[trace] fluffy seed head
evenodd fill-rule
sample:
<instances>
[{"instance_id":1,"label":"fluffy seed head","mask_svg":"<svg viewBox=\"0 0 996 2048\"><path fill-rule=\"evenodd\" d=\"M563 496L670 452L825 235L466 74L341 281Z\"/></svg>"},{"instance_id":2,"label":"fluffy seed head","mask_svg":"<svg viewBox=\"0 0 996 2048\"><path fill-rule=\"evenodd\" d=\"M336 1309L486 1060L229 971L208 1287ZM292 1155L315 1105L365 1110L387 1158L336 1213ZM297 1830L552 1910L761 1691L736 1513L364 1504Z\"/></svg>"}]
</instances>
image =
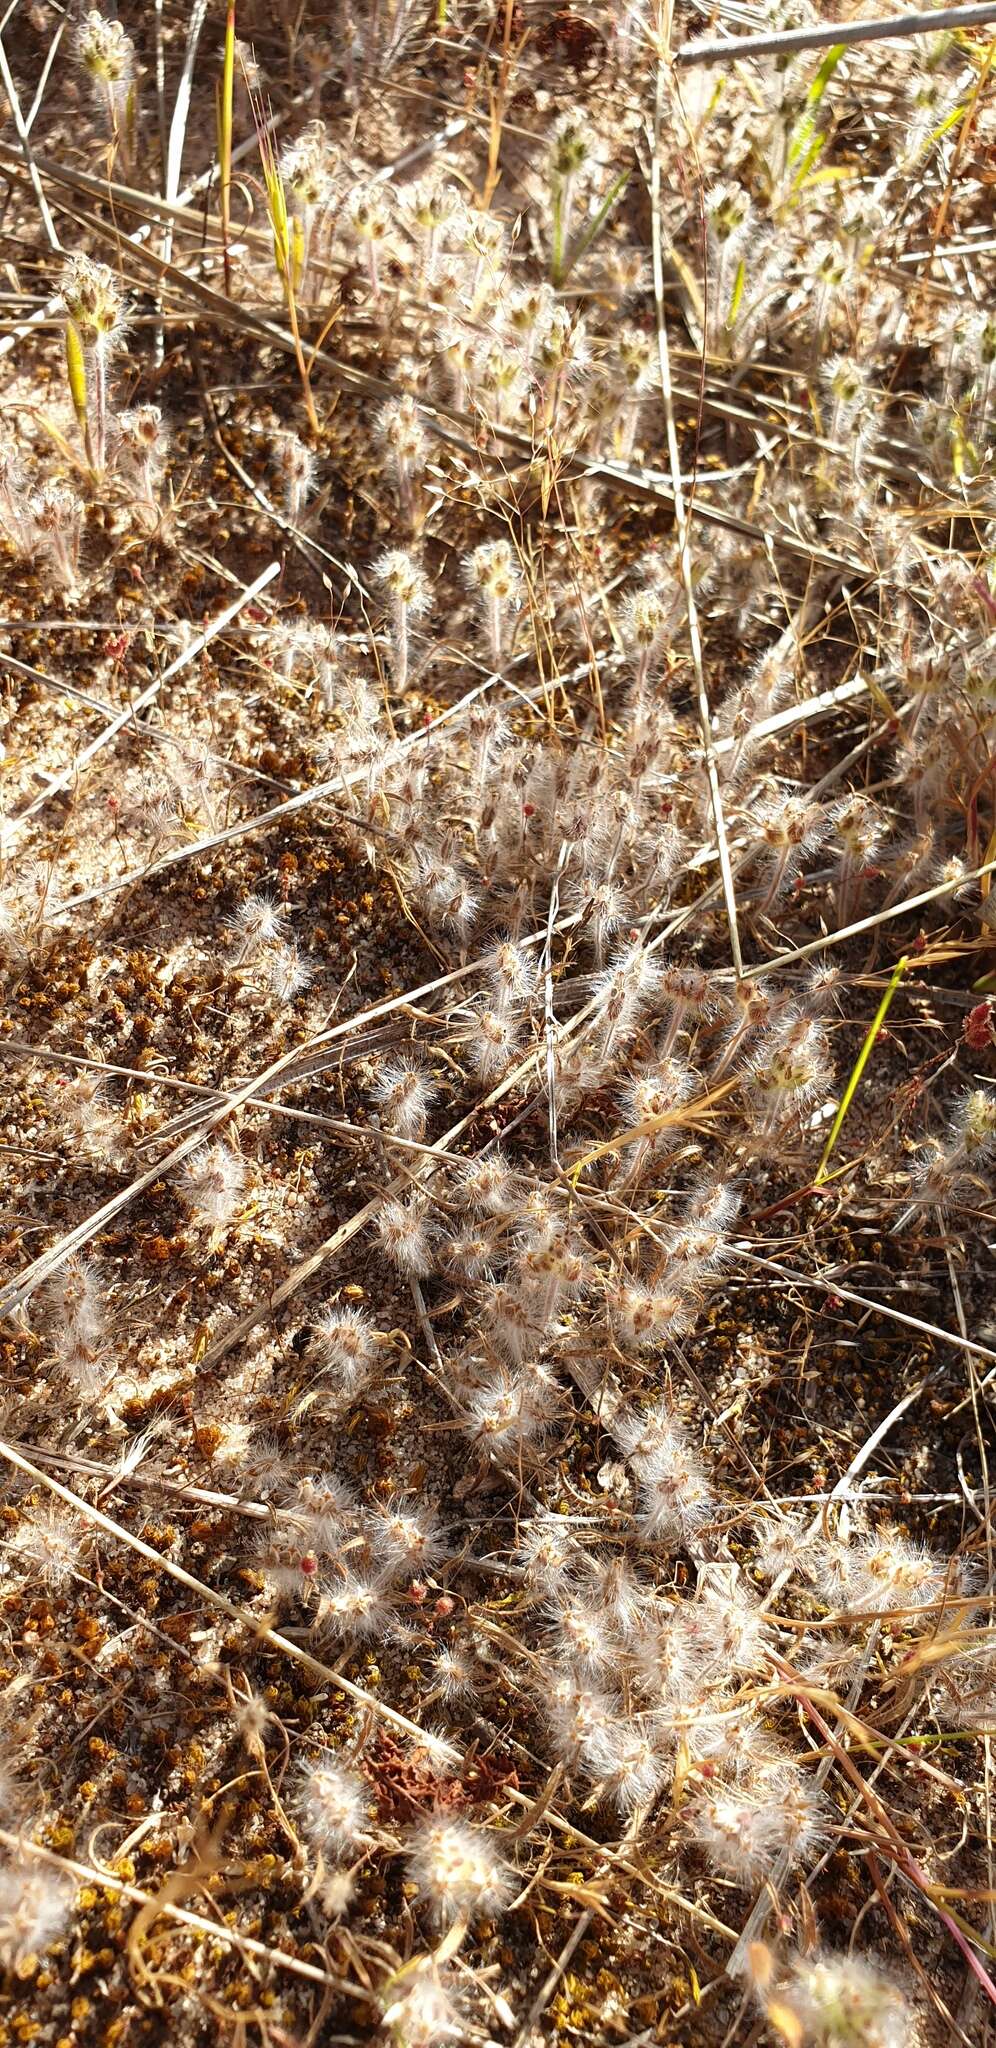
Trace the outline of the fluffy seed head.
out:
<instances>
[{"instance_id":1,"label":"fluffy seed head","mask_svg":"<svg viewBox=\"0 0 996 2048\"><path fill-rule=\"evenodd\" d=\"M196 1149L183 1164L180 1181L181 1193L196 1221L218 1227L230 1221L237 1209L246 1179L244 1163L221 1140L214 1140Z\"/></svg>"},{"instance_id":2,"label":"fluffy seed head","mask_svg":"<svg viewBox=\"0 0 996 2048\"><path fill-rule=\"evenodd\" d=\"M570 110L561 116L554 129L550 147L550 165L553 175L561 180L578 173L589 158L592 146L592 132L584 115L579 110Z\"/></svg>"},{"instance_id":3,"label":"fluffy seed head","mask_svg":"<svg viewBox=\"0 0 996 2048\"><path fill-rule=\"evenodd\" d=\"M61 272L60 293L67 315L77 329L84 345L108 344L121 336L124 327L123 302L114 273L107 265L80 254L69 258Z\"/></svg>"},{"instance_id":4,"label":"fluffy seed head","mask_svg":"<svg viewBox=\"0 0 996 2048\"><path fill-rule=\"evenodd\" d=\"M540 1703L555 1748L565 1761L573 1762L583 1745L592 1743L599 1731L610 1729L620 1713L619 1704L611 1695L596 1691L574 1670L562 1674L544 1687Z\"/></svg>"},{"instance_id":5,"label":"fluffy seed head","mask_svg":"<svg viewBox=\"0 0 996 2048\"><path fill-rule=\"evenodd\" d=\"M686 1286L666 1280L652 1285L639 1281L616 1283L607 1290L607 1304L617 1341L640 1352L657 1350L685 1332L693 1321L695 1304Z\"/></svg>"},{"instance_id":6,"label":"fluffy seed head","mask_svg":"<svg viewBox=\"0 0 996 2048\"><path fill-rule=\"evenodd\" d=\"M549 1624L551 1636L566 1662L587 1678L594 1678L609 1671L618 1658L618 1643L606 1612L593 1596L585 1592L573 1594L560 1602L551 1611Z\"/></svg>"},{"instance_id":7,"label":"fluffy seed head","mask_svg":"<svg viewBox=\"0 0 996 2048\"><path fill-rule=\"evenodd\" d=\"M584 1770L601 1792L620 1812L628 1814L650 1805L660 1787L664 1774L663 1760L649 1726L641 1721L618 1718L597 1725L582 1746L581 1759Z\"/></svg>"},{"instance_id":8,"label":"fluffy seed head","mask_svg":"<svg viewBox=\"0 0 996 2048\"><path fill-rule=\"evenodd\" d=\"M377 1336L371 1324L361 1311L336 1303L324 1310L315 1326L315 1339L323 1360L336 1376L346 1397L352 1399L370 1378L377 1360Z\"/></svg>"},{"instance_id":9,"label":"fluffy seed head","mask_svg":"<svg viewBox=\"0 0 996 2048\"><path fill-rule=\"evenodd\" d=\"M158 406L149 404L127 410L118 415L116 429L120 448L135 462L145 464L161 462L165 456L169 437L164 425L162 411Z\"/></svg>"},{"instance_id":10,"label":"fluffy seed head","mask_svg":"<svg viewBox=\"0 0 996 2048\"><path fill-rule=\"evenodd\" d=\"M406 608L409 613L416 616L427 610L431 600L431 587L425 574L411 555L404 549L393 549L384 553L374 565L374 573L397 604Z\"/></svg>"},{"instance_id":11,"label":"fluffy seed head","mask_svg":"<svg viewBox=\"0 0 996 2048\"><path fill-rule=\"evenodd\" d=\"M40 1957L62 1933L72 1913L76 1890L75 1884L67 1875L23 1857L0 1871L0 1964L7 1970L25 1971L29 1958Z\"/></svg>"},{"instance_id":12,"label":"fluffy seed head","mask_svg":"<svg viewBox=\"0 0 996 2048\"><path fill-rule=\"evenodd\" d=\"M562 371L581 371L589 360L589 350L583 320L573 317L566 306L558 304L552 307L536 331L534 338L534 354L537 365L551 376Z\"/></svg>"},{"instance_id":13,"label":"fluffy seed head","mask_svg":"<svg viewBox=\"0 0 996 2048\"><path fill-rule=\"evenodd\" d=\"M458 2043L466 2039L456 1987L431 1964L421 1963L414 1975L406 1971L396 1983L399 1995L384 2012L383 2022L400 2048L442 2048L446 2042Z\"/></svg>"},{"instance_id":14,"label":"fluffy seed head","mask_svg":"<svg viewBox=\"0 0 996 2048\"><path fill-rule=\"evenodd\" d=\"M742 189L729 185L714 188L706 197L706 213L710 234L718 244L739 247L745 239L751 216L751 204L749 196Z\"/></svg>"},{"instance_id":15,"label":"fluffy seed head","mask_svg":"<svg viewBox=\"0 0 996 2048\"><path fill-rule=\"evenodd\" d=\"M460 1169L458 1186L461 1197L471 1211L498 1216L505 1214L516 1198L516 1177L510 1164L502 1152L495 1147L466 1162Z\"/></svg>"},{"instance_id":16,"label":"fluffy seed head","mask_svg":"<svg viewBox=\"0 0 996 2048\"><path fill-rule=\"evenodd\" d=\"M16 1526L5 1538L7 1555L34 1580L45 1586L59 1587L65 1584L78 1569L81 1550L89 1542L89 1533L76 1513L54 1502L50 1505L22 1511Z\"/></svg>"},{"instance_id":17,"label":"fluffy seed head","mask_svg":"<svg viewBox=\"0 0 996 2048\"><path fill-rule=\"evenodd\" d=\"M274 459L276 471L288 498L292 498L296 505L303 504L312 484L315 468L314 456L298 435L289 429L274 437Z\"/></svg>"},{"instance_id":18,"label":"fluffy seed head","mask_svg":"<svg viewBox=\"0 0 996 2048\"><path fill-rule=\"evenodd\" d=\"M427 1819L416 1832L408 1852L408 1870L423 1903L436 1924L447 1925L458 1917L478 1917L495 1911L508 1899L509 1877L491 1837L484 1830L437 1816Z\"/></svg>"},{"instance_id":19,"label":"fluffy seed head","mask_svg":"<svg viewBox=\"0 0 996 2048\"><path fill-rule=\"evenodd\" d=\"M615 344L614 366L616 375L625 390L632 392L642 392L651 382L654 365L654 349L651 336L642 329L626 325L620 332Z\"/></svg>"},{"instance_id":20,"label":"fluffy seed head","mask_svg":"<svg viewBox=\"0 0 996 2048\"><path fill-rule=\"evenodd\" d=\"M480 1682L480 1670L469 1647L458 1642L445 1646L433 1660L432 1669L434 1687L445 1700L467 1699L475 1693Z\"/></svg>"},{"instance_id":21,"label":"fluffy seed head","mask_svg":"<svg viewBox=\"0 0 996 2048\"><path fill-rule=\"evenodd\" d=\"M250 895L238 905L227 921L228 927L245 948L269 946L283 939L286 928L286 912L270 898L260 895Z\"/></svg>"},{"instance_id":22,"label":"fluffy seed head","mask_svg":"<svg viewBox=\"0 0 996 2048\"><path fill-rule=\"evenodd\" d=\"M77 56L95 85L123 85L129 83L134 71L134 44L118 21L105 18L97 9L91 9L77 27L74 38Z\"/></svg>"},{"instance_id":23,"label":"fluffy seed head","mask_svg":"<svg viewBox=\"0 0 996 2048\"><path fill-rule=\"evenodd\" d=\"M535 957L511 940L503 940L497 945L490 966L490 975L497 997L510 1002L525 1001L535 989L537 976Z\"/></svg>"},{"instance_id":24,"label":"fluffy seed head","mask_svg":"<svg viewBox=\"0 0 996 2048\"><path fill-rule=\"evenodd\" d=\"M304 1830L313 1847L324 1853L335 1853L355 1847L369 1829L370 1788L358 1773L341 1765L333 1751L326 1750L302 1767L297 1792L297 1802Z\"/></svg>"},{"instance_id":25,"label":"fluffy seed head","mask_svg":"<svg viewBox=\"0 0 996 2048\"><path fill-rule=\"evenodd\" d=\"M519 1543L515 1557L530 1584L545 1591L552 1592L562 1585L576 1561L576 1546L568 1530L556 1516L536 1514L521 1525Z\"/></svg>"},{"instance_id":26,"label":"fluffy seed head","mask_svg":"<svg viewBox=\"0 0 996 2048\"><path fill-rule=\"evenodd\" d=\"M745 1886L753 1884L772 1868L780 1847L778 1817L770 1805L758 1801L737 1787L711 1785L690 1805L686 1818L689 1833L709 1867Z\"/></svg>"},{"instance_id":27,"label":"fluffy seed head","mask_svg":"<svg viewBox=\"0 0 996 2048\"><path fill-rule=\"evenodd\" d=\"M521 1032L517 1019L507 1011L482 999L473 1009L472 1019L462 1036L469 1056L481 1081L492 1081L505 1070L521 1041Z\"/></svg>"},{"instance_id":28,"label":"fluffy seed head","mask_svg":"<svg viewBox=\"0 0 996 2048\"><path fill-rule=\"evenodd\" d=\"M424 1134L427 1116L437 1092L431 1077L419 1061L405 1056L385 1061L373 1085L373 1095L381 1109L383 1121L387 1129L404 1138L419 1140Z\"/></svg>"},{"instance_id":29,"label":"fluffy seed head","mask_svg":"<svg viewBox=\"0 0 996 2048\"><path fill-rule=\"evenodd\" d=\"M694 1070L684 1061L671 1055L637 1073L625 1084L622 1094L623 1109L628 1119L635 1124L668 1114L689 1100L695 1088L696 1078Z\"/></svg>"},{"instance_id":30,"label":"fluffy seed head","mask_svg":"<svg viewBox=\"0 0 996 2048\"><path fill-rule=\"evenodd\" d=\"M956 1122L956 1131L969 1158L984 1158L996 1143L996 1095L984 1088L970 1090L960 1105Z\"/></svg>"},{"instance_id":31,"label":"fluffy seed head","mask_svg":"<svg viewBox=\"0 0 996 2048\"><path fill-rule=\"evenodd\" d=\"M390 234L392 222L390 210L384 195L383 188L374 184L355 187L346 207L346 218L349 226L358 239L374 244L383 242Z\"/></svg>"},{"instance_id":32,"label":"fluffy seed head","mask_svg":"<svg viewBox=\"0 0 996 2048\"><path fill-rule=\"evenodd\" d=\"M312 970L301 956L296 944L276 942L266 951L263 961L263 974L268 994L275 1003L288 1003L310 986L312 979Z\"/></svg>"},{"instance_id":33,"label":"fluffy seed head","mask_svg":"<svg viewBox=\"0 0 996 2048\"><path fill-rule=\"evenodd\" d=\"M813 2048L908 2048L914 2037L913 2013L901 1993L877 1967L855 1956L826 1954L797 1959L787 1983L778 1987L778 2001L796 2016Z\"/></svg>"},{"instance_id":34,"label":"fluffy seed head","mask_svg":"<svg viewBox=\"0 0 996 2048\"><path fill-rule=\"evenodd\" d=\"M873 860L882 842L884 834L884 820L872 800L859 794L845 798L831 808L829 815L837 839L840 845L842 862L847 868L859 870Z\"/></svg>"},{"instance_id":35,"label":"fluffy seed head","mask_svg":"<svg viewBox=\"0 0 996 2048\"><path fill-rule=\"evenodd\" d=\"M405 214L412 225L425 234L436 232L459 215L462 205L461 194L453 183L430 176L415 182L403 196Z\"/></svg>"},{"instance_id":36,"label":"fluffy seed head","mask_svg":"<svg viewBox=\"0 0 996 2048\"><path fill-rule=\"evenodd\" d=\"M393 1616L384 1580L369 1573L354 1572L343 1569L336 1580L323 1590L319 1609L320 1621L334 1635L347 1641L361 1642L386 1633Z\"/></svg>"},{"instance_id":37,"label":"fluffy seed head","mask_svg":"<svg viewBox=\"0 0 996 2048\"><path fill-rule=\"evenodd\" d=\"M501 1366L491 1378L468 1394L465 1401L469 1428L473 1436L499 1455L512 1454L548 1426L553 1404L553 1393L548 1381L539 1371L515 1373Z\"/></svg>"},{"instance_id":38,"label":"fluffy seed head","mask_svg":"<svg viewBox=\"0 0 996 2048\"><path fill-rule=\"evenodd\" d=\"M404 463L408 470L415 471L424 466L425 436L415 399L406 392L397 400L386 405L379 416L378 426L383 441L400 463Z\"/></svg>"},{"instance_id":39,"label":"fluffy seed head","mask_svg":"<svg viewBox=\"0 0 996 2048\"><path fill-rule=\"evenodd\" d=\"M76 1254L65 1259L53 1277L49 1290L53 1313L60 1328L75 1342L90 1346L100 1342L106 1326L106 1318L96 1268L90 1261Z\"/></svg>"},{"instance_id":40,"label":"fluffy seed head","mask_svg":"<svg viewBox=\"0 0 996 2048\"><path fill-rule=\"evenodd\" d=\"M434 1262L431 1230L425 1210L416 1198L405 1202L393 1198L383 1204L378 1220L378 1233L383 1251L401 1271L412 1278L424 1278L432 1271Z\"/></svg>"},{"instance_id":41,"label":"fluffy seed head","mask_svg":"<svg viewBox=\"0 0 996 2048\"><path fill-rule=\"evenodd\" d=\"M386 1507L376 1510L371 1521L373 1539L385 1552L390 1563L406 1570L427 1570L432 1568L444 1553L445 1545L437 1527L434 1514L412 1498L400 1497Z\"/></svg>"},{"instance_id":42,"label":"fluffy seed head","mask_svg":"<svg viewBox=\"0 0 996 2048\"><path fill-rule=\"evenodd\" d=\"M280 159L280 176L294 211L306 215L328 204L332 196L333 180L327 132L321 122L313 122L297 140L284 151Z\"/></svg>"},{"instance_id":43,"label":"fluffy seed head","mask_svg":"<svg viewBox=\"0 0 996 2048\"><path fill-rule=\"evenodd\" d=\"M893 1526L884 1524L859 1545L849 1577L848 1598L853 1605L876 1610L911 1608L941 1600L950 1581L950 1591L957 1592L957 1575L948 1573L940 1559L934 1557L925 1546L901 1535Z\"/></svg>"},{"instance_id":44,"label":"fluffy seed head","mask_svg":"<svg viewBox=\"0 0 996 2048\"><path fill-rule=\"evenodd\" d=\"M483 544L471 552L466 564L466 576L469 585L486 597L502 605L516 605L521 587L521 577L511 544L504 539Z\"/></svg>"},{"instance_id":45,"label":"fluffy seed head","mask_svg":"<svg viewBox=\"0 0 996 2048\"><path fill-rule=\"evenodd\" d=\"M620 628L627 643L638 653L658 649L668 626L669 610L662 592L651 584L630 591L621 609Z\"/></svg>"}]
</instances>

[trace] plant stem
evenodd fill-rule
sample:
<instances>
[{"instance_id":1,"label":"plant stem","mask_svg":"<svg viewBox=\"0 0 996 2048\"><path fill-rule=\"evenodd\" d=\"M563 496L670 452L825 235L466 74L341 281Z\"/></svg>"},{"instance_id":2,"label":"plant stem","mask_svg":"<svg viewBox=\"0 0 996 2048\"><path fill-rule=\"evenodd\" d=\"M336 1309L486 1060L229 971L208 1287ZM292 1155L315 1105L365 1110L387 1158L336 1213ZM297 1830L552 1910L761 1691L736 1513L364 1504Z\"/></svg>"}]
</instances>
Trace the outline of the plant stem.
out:
<instances>
[{"instance_id":1,"label":"plant stem","mask_svg":"<svg viewBox=\"0 0 996 2048\"><path fill-rule=\"evenodd\" d=\"M107 420L107 360L105 344L99 339L87 352L87 384L92 406L92 448L90 455L92 466L98 474L105 468Z\"/></svg>"},{"instance_id":2,"label":"plant stem","mask_svg":"<svg viewBox=\"0 0 996 2048\"><path fill-rule=\"evenodd\" d=\"M227 9L219 119L219 176L225 295L231 297L230 214L233 118L235 31L235 0L230 0Z\"/></svg>"},{"instance_id":3,"label":"plant stem","mask_svg":"<svg viewBox=\"0 0 996 2048\"><path fill-rule=\"evenodd\" d=\"M289 272L285 278L285 294L295 355L301 381L304 400L311 431L317 438L320 430L311 390L309 374L303 351L300 334L295 296Z\"/></svg>"},{"instance_id":4,"label":"plant stem","mask_svg":"<svg viewBox=\"0 0 996 2048\"><path fill-rule=\"evenodd\" d=\"M407 686L409 659L408 606L399 598L395 610L395 683L399 695L403 694Z\"/></svg>"},{"instance_id":5,"label":"plant stem","mask_svg":"<svg viewBox=\"0 0 996 2048\"><path fill-rule=\"evenodd\" d=\"M551 272L553 285L559 287L562 281L563 267L563 183L558 178L553 185L552 194L552 255Z\"/></svg>"}]
</instances>

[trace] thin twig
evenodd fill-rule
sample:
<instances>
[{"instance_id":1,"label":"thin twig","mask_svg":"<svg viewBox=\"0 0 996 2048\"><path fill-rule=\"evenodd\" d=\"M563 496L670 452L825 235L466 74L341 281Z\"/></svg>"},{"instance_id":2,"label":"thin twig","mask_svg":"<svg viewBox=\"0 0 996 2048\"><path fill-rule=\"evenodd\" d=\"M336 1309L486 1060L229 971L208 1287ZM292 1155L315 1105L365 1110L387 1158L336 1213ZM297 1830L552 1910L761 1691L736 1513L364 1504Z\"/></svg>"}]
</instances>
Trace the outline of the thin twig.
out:
<instances>
[{"instance_id":1,"label":"thin twig","mask_svg":"<svg viewBox=\"0 0 996 2048\"><path fill-rule=\"evenodd\" d=\"M41 183L31 147L28 127L24 121L16 88L8 63L2 35L0 35L0 73L24 160L39 209L46 236L53 252L59 254L62 250L50 209Z\"/></svg>"},{"instance_id":2,"label":"thin twig","mask_svg":"<svg viewBox=\"0 0 996 2048\"><path fill-rule=\"evenodd\" d=\"M825 1273L806 1273L753 1253L738 1244L733 1249L733 1255L749 1264L762 1268L793 1284L816 1289L869 1312L912 1329L918 1334L949 1345L996 1364L996 1350L894 1308L890 1303L874 1300L850 1290L834 1277L832 1270Z\"/></svg>"},{"instance_id":3,"label":"thin twig","mask_svg":"<svg viewBox=\"0 0 996 2048\"><path fill-rule=\"evenodd\" d=\"M131 720L154 700L163 686L190 664L233 619L269 585L280 572L280 562L273 562L215 619L138 696L112 717L108 725L57 774L48 778L45 788L22 810L9 820L11 828L20 827L33 817L52 796L76 778L84 766L116 736ZM8 658L0 650L0 662Z\"/></svg>"},{"instance_id":4,"label":"thin twig","mask_svg":"<svg viewBox=\"0 0 996 2048\"><path fill-rule=\"evenodd\" d=\"M211 1132L300 1056L303 1048L297 1047L283 1053L258 1076L249 1081L208 1112L198 1127L167 1154L76 1226L47 1251L36 1257L20 1275L0 1291L0 1316L15 1312L25 1304L35 1290L71 1255L81 1249L107 1223L129 1206L139 1195L182 1163ZM313 1047L326 1042L329 1034L321 1033L308 1043Z\"/></svg>"},{"instance_id":5,"label":"thin twig","mask_svg":"<svg viewBox=\"0 0 996 2048\"><path fill-rule=\"evenodd\" d=\"M814 955L844 943L851 938L918 909L945 896L954 896L966 885L981 879L996 870L996 860L989 860L954 882L946 881L903 901L886 907L836 931L828 933L801 946L774 956L752 968L752 975L761 976L789 968Z\"/></svg>"},{"instance_id":6,"label":"thin twig","mask_svg":"<svg viewBox=\"0 0 996 2048\"><path fill-rule=\"evenodd\" d=\"M202 1938L214 1939L246 1956L251 1956L317 1984L326 1986L355 1998L368 1999L370 1995L360 1983L337 1977L315 1965L266 1944L221 1920L216 1921L177 1905L170 1898L159 1898L116 1876L109 1870L88 1865L60 1854L26 1836L0 1827L0 1843L16 1858L27 1856L72 1876L82 1885L108 1891L149 1912L190 1928Z\"/></svg>"},{"instance_id":7,"label":"thin twig","mask_svg":"<svg viewBox=\"0 0 996 2048\"><path fill-rule=\"evenodd\" d=\"M294 335L272 318L257 315L216 291L201 278L155 256L143 246L151 230L151 222L124 243L145 270L154 270L157 283L166 280L228 327L233 326L296 357ZM763 528L698 494L689 509L689 519L711 523L764 544L768 539L808 562L838 570L860 579L876 573L871 565L847 559L815 542L806 541L786 528L767 536ZM564 478L592 476L629 495L674 505L674 484L648 468L578 455L562 462ZM472 416L422 394L417 408L427 426L439 437L479 463L482 451L467 434L477 435L478 423ZM309 355L309 372L317 366L325 369L341 389L381 400L397 396L402 387L392 380L363 371L317 347ZM497 449L507 449L523 463L534 463L537 451L533 441L511 427L495 426L491 434ZM92 189L101 198L108 190L106 183L78 172L68 177L62 164L37 157L39 172L57 183ZM119 235L98 216L80 216L60 202L60 211L120 253L122 246ZM59 302L54 300L17 330L18 334L51 317ZM19 159L0 144L0 163L18 167ZM154 210L158 203L153 197L144 203Z\"/></svg>"},{"instance_id":8,"label":"thin twig","mask_svg":"<svg viewBox=\"0 0 996 2048\"><path fill-rule=\"evenodd\" d=\"M281 1653L373 1714L423 1746L427 1731L382 1700L318 1659L297 1642L269 1626L216 1589L203 1582L37 1466L8 1443L0 1439L0 1457L93 1524L200 1597L208 1605L244 1627L253 1639ZM736 1936L717 1917L672 1889L650 1871L635 1871L621 1856L579 1829L551 1806L542 1815L552 1828L646 1883L671 1903L732 1943ZM434 1755L458 1769L464 1761L458 1748L434 1734L432 1738ZM522 1811L532 1812L535 1802L512 1785L502 1787L502 1798ZM221 1931L207 1923L211 1934Z\"/></svg>"},{"instance_id":9,"label":"thin twig","mask_svg":"<svg viewBox=\"0 0 996 2048\"><path fill-rule=\"evenodd\" d=\"M647 131L651 154L650 188L652 223L652 253L659 369L665 417L682 580L686 603L689 640L695 678L698 715L716 837L733 964L739 980L743 972L736 903L705 677L689 542L689 530L676 429L663 292L663 258L660 197L660 169L666 81L666 62L663 53L658 63L654 119Z\"/></svg>"},{"instance_id":10,"label":"thin twig","mask_svg":"<svg viewBox=\"0 0 996 2048\"><path fill-rule=\"evenodd\" d=\"M789 56L797 52L926 34L933 35L945 29L988 25L996 20L996 6L989 4L971 4L924 12L848 22L835 22L818 27L686 44L674 54L673 62L678 66L714 64L770 55Z\"/></svg>"}]
</instances>

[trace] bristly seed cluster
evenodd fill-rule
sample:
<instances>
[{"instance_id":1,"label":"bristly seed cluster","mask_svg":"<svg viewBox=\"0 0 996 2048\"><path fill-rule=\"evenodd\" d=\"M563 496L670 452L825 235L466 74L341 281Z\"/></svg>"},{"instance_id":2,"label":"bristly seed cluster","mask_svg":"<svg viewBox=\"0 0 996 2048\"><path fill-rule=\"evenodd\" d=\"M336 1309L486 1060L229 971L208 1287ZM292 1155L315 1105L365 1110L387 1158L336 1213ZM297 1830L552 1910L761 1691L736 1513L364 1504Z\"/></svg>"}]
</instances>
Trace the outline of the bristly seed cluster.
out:
<instances>
[{"instance_id":1,"label":"bristly seed cluster","mask_svg":"<svg viewBox=\"0 0 996 2048\"><path fill-rule=\"evenodd\" d=\"M70 34L85 178L60 179L61 128L43 144L44 92L28 124L62 239L16 343L42 394L0 421L0 551L8 575L0 921L10 1198L4 1210L4 1726L0 1962L56 2037L123 2024L100 2003L119 1969L150 2013L169 1987L177 2041L372 2039L406 2048L701 2038L747 1987L743 2034L803 2048L927 2048L939 2014L966 2040L993 1988L986 1739L996 1728L989 1505L996 809L996 324L986 188L996 120L986 43L939 34L672 67L698 24L656 0L595 0L584 10L345 0L335 21L230 19L222 41L196 16L172 130L174 41L137 18L84 11ZM771 0L765 29L825 28L809 0ZM213 169L180 192L174 149L205 138Z\"/></svg>"}]
</instances>

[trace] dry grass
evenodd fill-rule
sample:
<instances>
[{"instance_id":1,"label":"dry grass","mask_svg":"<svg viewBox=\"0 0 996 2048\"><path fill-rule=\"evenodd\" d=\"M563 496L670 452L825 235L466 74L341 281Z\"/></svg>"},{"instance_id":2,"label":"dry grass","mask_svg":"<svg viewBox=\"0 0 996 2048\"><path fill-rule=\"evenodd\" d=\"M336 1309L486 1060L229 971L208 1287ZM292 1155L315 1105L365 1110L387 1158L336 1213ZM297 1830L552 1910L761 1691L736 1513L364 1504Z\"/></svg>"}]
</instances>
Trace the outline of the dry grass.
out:
<instances>
[{"instance_id":1,"label":"dry grass","mask_svg":"<svg viewBox=\"0 0 996 2048\"><path fill-rule=\"evenodd\" d=\"M709 24L646 1L355 1L350 10L123 6L118 29L15 0L3 22L0 534L4 787L0 856L2 1357L0 2043L509 2043L873 2048L992 2039L996 1970L990 1752L996 1709L990 1461L996 737L991 410L993 43L977 25L841 48L814 12L723 8L709 32L806 31L790 59L673 60ZM103 330L63 270L81 254L109 305Z\"/></svg>"}]
</instances>

